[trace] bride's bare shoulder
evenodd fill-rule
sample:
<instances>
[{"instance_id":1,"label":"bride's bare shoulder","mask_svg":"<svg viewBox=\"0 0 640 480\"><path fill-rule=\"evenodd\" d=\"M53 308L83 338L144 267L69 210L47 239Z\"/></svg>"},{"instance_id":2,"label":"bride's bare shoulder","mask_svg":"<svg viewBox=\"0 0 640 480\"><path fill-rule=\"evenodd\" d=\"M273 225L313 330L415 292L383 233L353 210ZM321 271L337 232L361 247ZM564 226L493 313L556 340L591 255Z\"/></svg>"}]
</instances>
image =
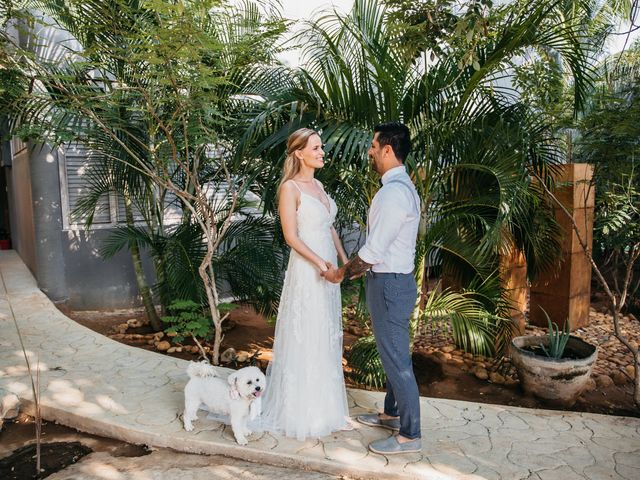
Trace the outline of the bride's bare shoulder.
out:
<instances>
[{"instance_id":1,"label":"bride's bare shoulder","mask_svg":"<svg viewBox=\"0 0 640 480\"><path fill-rule=\"evenodd\" d=\"M297 207L300 202L300 197L301 197L299 189L293 180L287 180L280 185L278 192L278 200L279 208L281 208L285 205L291 205Z\"/></svg>"}]
</instances>

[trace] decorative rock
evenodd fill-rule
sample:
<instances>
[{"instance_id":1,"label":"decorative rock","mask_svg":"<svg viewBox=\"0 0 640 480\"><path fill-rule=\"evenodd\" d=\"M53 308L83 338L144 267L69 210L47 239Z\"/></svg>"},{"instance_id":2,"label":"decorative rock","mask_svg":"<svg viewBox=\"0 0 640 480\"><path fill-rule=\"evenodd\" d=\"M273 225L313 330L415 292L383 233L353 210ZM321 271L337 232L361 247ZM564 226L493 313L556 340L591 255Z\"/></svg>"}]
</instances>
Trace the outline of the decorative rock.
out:
<instances>
[{"instance_id":1,"label":"decorative rock","mask_svg":"<svg viewBox=\"0 0 640 480\"><path fill-rule=\"evenodd\" d=\"M173 337L177 336L177 333L175 332L168 332L165 334L169 337Z\"/></svg>"},{"instance_id":2,"label":"decorative rock","mask_svg":"<svg viewBox=\"0 0 640 480\"><path fill-rule=\"evenodd\" d=\"M260 351L256 358L262 362L266 363L267 364L273 360L273 352L271 351Z\"/></svg>"},{"instance_id":3,"label":"decorative rock","mask_svg":"<svg viewBox=\"0 0 640 480\"><path fill-rule=\"evenodd\" d=\"M447 345L440 350L445 353L449 353L453 352L456 348L454 345Z\"/></svg>"},{"instance_id":4,"label":"decorative rock","mask_svg":"<svg viewBox=\"0 0 640 480\"><path fill-rule=\"evenodd\" d=\"M233 361L236 357L237 356L236 352L234 348L229 348L223 352L220 357L220 361L223 363L229 363Z\"/></svg>"},{"instance_id":5,"label":"decorative rock","mask_svg":"<svg viewBox=\"0 0 640 480\"><path fill-rule=\"evenodd\" d=\"M236 361L240 363L242 363L246 362L249 358L249 353L245 351L238 351L236 355Z\"/></svg>"},{"instance_id":6,"label":"decorative rock","mask_svg":"<svg viewBox=\"0 0 640 480\"><path fill-rule=\"evenodd\" d=\"M2 430L2 426L5 420L13 420L18 416L20 408L20 400L15 394L7 392L4 389L0 388L0 430Z\"/></svg>"},{"instance_id":7,"label":"decorative rock","mask_svg":"<svg viewBox=\"0 0 640 480\"><path fill-rule=\"evenodd\" d=\"M634 365L628 365L625 367L625 371L628 376L633 379L634 377L635 379L635 369Z\"/></svg>"},{"instance_id":8,"label":"decorative rock","mask_svg":"<svg viewBox=\"0 0 640 480\"><path fill-rule=\"evenodd\" d=\"M584 391L586 392L590 392L596 389L597 388L597 384L595 379L593 378L589 378L588 380Z\"/></svg>"},{"instance_id":9,"label":"decorative rock","mask_svg":"<svg viewBox=\"0 0 640 480\"><path fill-rule=\"evenodd\" d=\"M467 352L463 354L463 357L466 359L473 359L473 357L474 357L472 353L468 352Z\"/></svg>"},{"instance_id":10,"label":"decorative rock","mask_svg":"<svg viewBox=\"0 0 640 480\"><path fill-rule=\"evenodd\" d=\"M621 386L629 382L629 377L624 373L620 371L613 373L613 381L616 385Z\"/></svg>"},{"instance_id":11,"label":"decorative rock","mask_svg":"<svg viewBox=\"0 0 640 480\"><path fill-rule=\"evenodd\" d=\"M167 349L167 353L175 353L176 351L176 347L169 347L171 348Z\"/></svg>"},{"instance_id":12,"label":"decorative rock","mask_svg":"<svg viewBox=\"0 0 640 480\"><path fill-rule=\"evenodd\" d=\"M127 323L123 323L118 325L114 328L120 333L125 333L129 326Z\"/></svg>"},{"instance_id":13,"label":"decorative rock","mask_svg":"<svg viewBox=\"0 0 640 480\"><path fill-rule=\"evenodd\" d=\"M175 350L176 353L182 353L183 349L183 347L176 347Z\"/></svg>"},{"instance_id":14,"label":"decorative rock","mask_svg":"<svg viewBox=\"0 0 640 480\"><path fill-rule=\"evenodd\" d=\"M493 383L498 384L500 385L505 383L505 377L500 374L496 372L491 372L489 375L489 380Z\"/></svg>"},{"instance_id":15,"label":"decorative rock","mask_svg":"<svg viewBox=\"0 0 640 480\"><path fill-rule=\"evenodd\" d=\"M601 375L595 378L595 380L598 388L606 388L612 385L613 384L613 380L610 376L606 375Z\"/></svg>"},{"instance_id":16,"label":"decorative rock","mask_svg":"<svg viewBox=\"0 0 640 480\"><path fill-rule=\"evenodd\" d=\"M170 349L171 348L171 344L167 341L161 341L156 344L156 349L160 351L166 351Z\"/></svg>"},{"instance_id":17,"label":"decorative rock","mask_svg":"<svg viewBox=\"0 0 640 480\"><path fill-rule=\"evenodd\" d=\"M519 380L517 378L513 377L506 377L505 380L504 384L508 386L512 386L518 384L519 382Z\"/></svg>"},{"instance_id":18,"label":"decorative rock","mask_svg":"<svg viewBox=\"0 0 640 480\"><path fill-rule=\"evenodd\" d=\"M481 380L486 380L489 378L489 374L485 368L480 367L476 367L473 371L473 372L476 377L477 378Z\"/></svg>"},{"instance_id":19,"label":"decorative rock","mask_svg":"<svg viewBox=\"0 0 640 480\"><path fill-rule=\"evenodd\" d=\"M157 340L159 340L163 338L165 334L164 332L160 331L155 333L154 336Z\"/></svg>"},{"instance_id":20,"label":"decorative rock","mask_svg":"<svg viewBox=\"0 0 640 480\"><path fill-rule=\"evenodd\" d=\"M144 325L144 323L142 320L138 320L138 319L133 318L126 321L127 325L131 328L135 328L140 327Z\"/></svg>"},{"instance_id":21,"label":"decorative rock","mask_svg":"<svg viewBox=\"0 0 640 480\"><path fill-rule=\"evenodd\" d=\"M450 353L439 351L440 352L436 352L436 356L440 359L444 361L450 360L452 357Z\"/></svg>"}]
</instances>

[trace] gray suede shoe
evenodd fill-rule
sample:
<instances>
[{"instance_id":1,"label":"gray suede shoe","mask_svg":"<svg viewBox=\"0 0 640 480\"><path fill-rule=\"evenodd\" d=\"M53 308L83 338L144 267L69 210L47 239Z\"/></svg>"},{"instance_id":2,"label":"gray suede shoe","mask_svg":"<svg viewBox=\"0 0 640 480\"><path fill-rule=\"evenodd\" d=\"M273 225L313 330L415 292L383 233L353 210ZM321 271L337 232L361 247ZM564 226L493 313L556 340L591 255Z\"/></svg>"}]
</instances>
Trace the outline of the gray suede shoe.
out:
<instances>
[{"instance_id":1,"label":"gray suede shoe","mask_svg":"<svg viewBox=\"0 0 640 480\"><path fill-rule=\"evenodd\" d=\"M395 432L398 432L400 428L400 422L399 418L391 419L384 420L380 418L379 414L366 414L355 417L359 423L370 426L386 428Z\"/></svg>"},{"instance_id":2,"label":"gray suede shoe","mask_svg":"<svg viewBox=\"0 0 640 480\"><path fill-rule=\"evenodd\" d=\"M409 453L419 453L422 449L422 443L420 438L403 443L399 443L395 435L385 439L379 440L371 443L369 446L369 450L375 453L383 455L389 455Z\"/></svg>"}]
</instances>

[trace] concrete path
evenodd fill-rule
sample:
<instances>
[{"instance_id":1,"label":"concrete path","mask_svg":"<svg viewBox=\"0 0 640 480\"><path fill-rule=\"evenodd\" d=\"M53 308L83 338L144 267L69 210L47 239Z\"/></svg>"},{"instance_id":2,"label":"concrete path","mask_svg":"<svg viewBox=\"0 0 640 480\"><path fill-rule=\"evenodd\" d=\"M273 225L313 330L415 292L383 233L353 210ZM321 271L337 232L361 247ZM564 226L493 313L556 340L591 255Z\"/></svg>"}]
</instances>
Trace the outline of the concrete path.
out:
<instances>
[{"instance_id":1,"label":"concrete path","mask_svg":"<svg viewBox=\"0 0 640 480\"><path fill-rule=\"evenodd\" d=\"M60 313L37 287L34 279L15 252L0 250L0 390L15 393L28 403L32 399L30 383L13 319L17 320L32 366L39 364L42 412L45 418L88 432L135 443L196 453L217 454L274 466L283 466L366 479L385 478L504 480L529 479L619 479L634 480L640 478L640 419L580 413L534 410L438 399L422 398L423 450L420 454L385 457L369 453L366 447L369 442L387 435L384 430L362 426L319 439L302 442L268 434L254 435L248 446L240 447L234 441L229 427L207 420L203 411L193 433L184 431L179 417L183 404L182 390L186 382L186 362L118 343L81 326ZM383 400L381 393L349 389L351 415L378 410Z\"/></svg>"}]
</instances>

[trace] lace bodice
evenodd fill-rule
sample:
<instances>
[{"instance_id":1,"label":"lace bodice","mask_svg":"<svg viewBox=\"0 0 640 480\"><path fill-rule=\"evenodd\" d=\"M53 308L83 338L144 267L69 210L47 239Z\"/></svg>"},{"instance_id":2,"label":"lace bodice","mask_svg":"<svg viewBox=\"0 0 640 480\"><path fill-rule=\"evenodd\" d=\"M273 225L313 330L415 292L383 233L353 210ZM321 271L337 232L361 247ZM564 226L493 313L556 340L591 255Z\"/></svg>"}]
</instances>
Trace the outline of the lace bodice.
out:
<instances>
[{"instance_id":1,"label":"lace bodice","mask_svg":"<svg viewBox=\"0 0 640 480\"><path fill-rule=\"evenodd\" d=\"M337 209L336 205L332 198L327 195L329 203L329 210L322 201L311 195L301 191L300 194L300 204L297 211L298 234L309 233L315 233L321 230L329 229L335 220Z\"/></svg>"}]
</instances>

